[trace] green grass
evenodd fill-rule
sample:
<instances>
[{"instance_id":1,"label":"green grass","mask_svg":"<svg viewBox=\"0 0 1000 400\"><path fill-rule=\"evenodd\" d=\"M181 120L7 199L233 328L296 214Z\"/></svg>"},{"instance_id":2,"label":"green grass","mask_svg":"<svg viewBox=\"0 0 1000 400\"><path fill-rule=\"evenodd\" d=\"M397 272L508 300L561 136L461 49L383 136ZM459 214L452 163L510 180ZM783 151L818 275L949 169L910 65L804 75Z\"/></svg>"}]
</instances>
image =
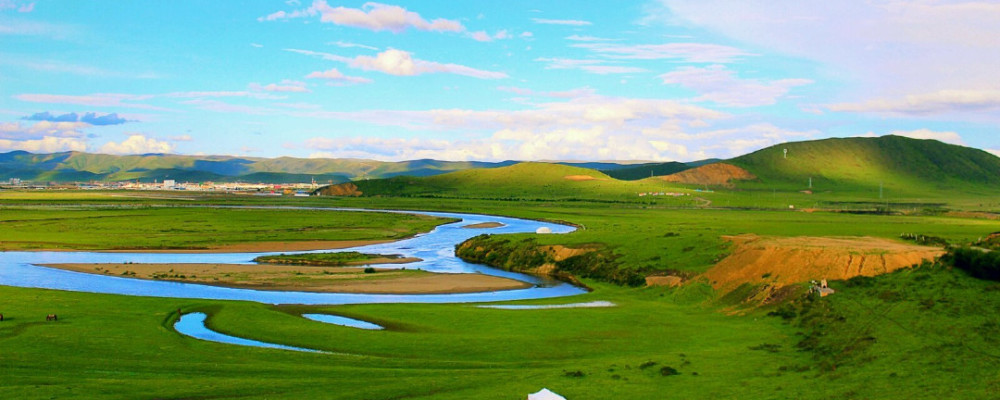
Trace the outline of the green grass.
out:
<instances>
[{"instance_id":1,"label":"green grass","mask_svg":"<svg viewBox=\"0 0 1000 400\"><path fill-rule=\"evenodd\" d=\"M91 207L58 209L30 207L4 207L0 211L0 250L33 249L79 249L98 250L121 249L202 249L239 243L254 242L327 240L384 240L399 239L430 230L450 219L399 214L325 211L320 210L232 209L157 207L123 208L95 208Z\"/></svg>"},{"instance_id":2,"label":"green grass","mask_svg":"<svg viewBox=\"0 0 1000 400\"><path fill-rule=\"evenodd\" d=\"M0 343L5 351L0 363L0 388L11 398L181 398L204 397L376 399L510 399L547 387L572 399L660 398L665 392L678 398L994 398L998 392L997 318L993 312L1000 303L1000 293L995 284L972 279L958 271L923 269L893 274L858 283L834 282L835 296L814 300L802 318L788 321L759 312L731 316L709 302L699 287L626 289L594 283L595 293L544 302L613 301L618 307L598 309L494 310L461 305L396 304L341 306L271 306L251 303L131 297L0 287L6 321L0 324ZM205 342L181 336L169 329L177 308L210 313L209 325L218 331L261 340L355 355L323 355L250 348ZM295 316L304 312L328 312L371 321L387 327L388 331L372 332L312 322ZM44 314L60 314L60 322L45 323ZM676 368L680 375L662 376L662 367Z\"/></svg>"},{"instance_id":3,"label":"green grass","mask_svg":"<svg viewBox=\"0 0 1000 400\"><path fill-rule=\"evenodd\" d=\"M793 320L765 316L774 309L746 310L731 316L732 306L705 284L694 283L678 288L627 288L584 279L594 292L569 298L520 302L530 304L565 303L605 300L618 304L613 309L493 310L461 305L388 304L341 306L272 306L255 303L131 297L0 287L0 312L8 319L0 324L0 392L12 398L176 398L511 399L547 387L572 399L675 398L996 398L1000 384L995 342L1000 291L994 285L945 268L927 268L848 283L834 282L835 295L797 307ZM906 232L940 237L952 243L967 243L1000 229L1000 221L931 215L867 215L793 212L788 210L682 209L627 202L535 201L405 198L258 199L208 196L194 201L108 198L95 194L66 193L51 202L37 196L4 194L0 200L21 204L113 203L122 206L134 202L143 208L85 209L0 208L3 228L12 219L27 219L39 233L56 226L81 227L46 223L71 215L91 215L107 233L131 224L121 214L163 223L193 209L151 207L161 203L286 204L473 212L572 222L584 228L567 235L512 235L511 241L532 237L542 244L580 245L600 244L620 255L624 267L702 271L729 250L721 234L874 236L892 238ZM351 354L357 356L307 354L209 343L181 336L169 328L177 309L209 312L211 328L240 337ZM218 226L232 227L251 220L287 225L289 235L330 212L281 220L288 214L218 215ZM328 312L366 320L388 327L387 331L371 332L313 322L297 317L302 312ZM366 213L363 221L336 229L352 233L373 222ZM175 242L192 241L196 231L176 236ZM117 236L138 243L148 239L135 234ZM59 313L59 323L44 323L47 313ZM680 375L662 376L664 366L676 369ZM232 232L233 240L248 239Z\"/></svg>"},{"instance_id":4,"label":"green grass","mask_svg":"<svg viewBox=\"0 0 1000 400\"><path fill-rule=\"evenodd\" d=\"M253 261L260 263L325 266L340 266L383 258L390 257L385 255L373 254L367 254L354 251L350 252L313 253L293 254L283 254L257 257Z\"/></svg>"}]
</instances>

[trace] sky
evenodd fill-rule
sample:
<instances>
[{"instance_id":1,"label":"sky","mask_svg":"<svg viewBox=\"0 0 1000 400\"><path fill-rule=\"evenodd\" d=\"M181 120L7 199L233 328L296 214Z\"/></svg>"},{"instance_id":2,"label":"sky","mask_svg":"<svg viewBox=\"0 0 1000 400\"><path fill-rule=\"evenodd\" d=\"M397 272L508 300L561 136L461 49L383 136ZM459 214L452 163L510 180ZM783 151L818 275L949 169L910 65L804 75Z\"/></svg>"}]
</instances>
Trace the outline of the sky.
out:
<instances>
[{"instance_id":1,"label":"sky","mask_svg":"<svg viewBox=\"0 0 1000 400\"><path fill-rule=\"evenodd\" d=\"M535 1L415 1L383 3L327 0L118 2L98 1L0 0L0 152L23 150L38 153L81 151L112 154L161 153L271 157L363 158L390 161L430 158L445 160L624 160L685 161L733 157L779 143L835 137L899 135L976 147L1000 154L1000 1L791 0Z\"/></svg>"}]
</instances>

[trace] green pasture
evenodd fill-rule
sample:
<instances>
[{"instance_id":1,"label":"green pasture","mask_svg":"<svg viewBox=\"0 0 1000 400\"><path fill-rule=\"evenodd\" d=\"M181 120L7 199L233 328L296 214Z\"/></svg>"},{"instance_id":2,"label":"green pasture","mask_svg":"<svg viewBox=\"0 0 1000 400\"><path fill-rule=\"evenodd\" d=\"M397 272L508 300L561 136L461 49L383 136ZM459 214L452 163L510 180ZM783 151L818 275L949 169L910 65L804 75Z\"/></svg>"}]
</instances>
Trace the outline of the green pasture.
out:
<instances>
[{"instance_id":1,"label":"green pasture","mask_svg":"<svg viewBox=\"0 0 1000 400\"><path fill-rule=\"evenodd\" d=\"M76 249L99 250L124 249L203 249L230 244L254 242L328 240L384 240L399 239L430 230L437 225L451 221L447 219L401 214L350 212L334 212L319 210L239 209L158 207L99 208L92 207L68 208L1 207L0 212L0 250L51 249Z\"/></svg>"},{"instance_id":2,"label":"green pasture","mask_svg":"<svg viewBox=\"0 0 1000 400\"><path fill-rule=\"evenodd\" d=\"M0 287L0 393L9 398L147 398L518 399L545 386L571 399L674 398L792 399L809 398L996 398L1000 393L996 311L1000 297L997 286L942 267L926 267L868 279L833 283L836 295L751 311L726 302L708 286L696 283L677 288L626 288L584 279L595 291L578 297L520 302L538 304L612 301L617 307L538 310L494 310L462 304L392 304L337 306L268 305L244 302L135 297ZM288 205L456 211L571 222L582 228L567 235L512 234L511 240L534 239L540 244L607 246L625 260L623 267L701 272L729 250L720 236L737 234L899 237L900 232L932 235L963 244L1000 229L1000 221L921 213L909 215L875 215L772 209L700 208L635 202L405 198L258 198L201 195L192 200L109 198L100 193L64 192L51 201L41 195L0 193L0 235L29 232L55 243L84 248L209 246L216 242L396 238L432 228L443 220L391 214L294 210L221 210L174 207L179 204ZM344 354L314 354L217 344L185 337L170 329L178 310L208 312L210 328L232 335ZM308 321L298 314L324 312L372 321L388 328L384 331L367 331ZM49 313L59 313L59 322L45 322ZM715 195L745 196L745 192L719 192Z\"/></svg>"}]
</instances>

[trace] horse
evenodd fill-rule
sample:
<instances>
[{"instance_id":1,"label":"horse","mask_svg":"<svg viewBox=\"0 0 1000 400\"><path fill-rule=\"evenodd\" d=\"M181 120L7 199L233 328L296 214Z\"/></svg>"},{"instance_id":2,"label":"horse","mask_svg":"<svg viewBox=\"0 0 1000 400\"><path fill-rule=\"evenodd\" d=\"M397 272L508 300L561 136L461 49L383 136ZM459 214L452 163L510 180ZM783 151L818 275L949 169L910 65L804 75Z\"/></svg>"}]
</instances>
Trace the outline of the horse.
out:
<instances>
[{"instance_id":1,"label":"horse","mask_svg":"<svg viewBox=\"0 0 1000 400\"><path fill-rule=\"evenodd\" d=\"M56 314L48 314L46 317L46 321L58 321L58 318Z\"/></svg>"},{"instance_id":2,"label":"horse","mask_svg":"<svg viewBox=\"0 0 1000 400\"><path fill-rule=\"evenodd\" d=\"M0 313L0 321L1 323L4 319L4 317L2 313Z\"/></svg>"}]
</instances>

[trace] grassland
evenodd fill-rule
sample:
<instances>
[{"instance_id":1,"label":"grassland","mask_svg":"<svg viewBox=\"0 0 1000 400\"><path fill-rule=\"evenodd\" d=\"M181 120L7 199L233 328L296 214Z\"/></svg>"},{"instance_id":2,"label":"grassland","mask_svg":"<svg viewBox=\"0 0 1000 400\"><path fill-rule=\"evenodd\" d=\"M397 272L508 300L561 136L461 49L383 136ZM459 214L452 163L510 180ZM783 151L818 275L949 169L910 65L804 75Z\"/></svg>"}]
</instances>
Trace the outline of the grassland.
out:
<instances>
[{"instance_id":1,"label":"grassland","mask_svg":"<svg viewBox=\"0 0 1000 400\"><path fill-rule=\"evenodd\" d=\"M823 299L799 300L784 308L745 308L698 282L675 288L653 287L628 288L583 278L594 292L572 298L524 303L611 301L618 306L600 309L494 310L462 305L393 304L315 307L234 302L131 297L0 287L0 311L8 319L0 324L0 389L16 398L195 398L199 397L391 399L511 399L547 387L572 399L675 398L995 398L1000 392L999 362L994 351L1000 291L992 284L943 267L927 267L849 283L832 282L838 293ZM851 201L865 197L857 194L808 194L776 189L771 200L757 197L765 191L721 190L696 195L713 203L706 207L665 198L649 200L632 197L556 200L568 190L563 186L550 196L531 200L415 197L268 199L271 204L434 210L483 213L572 222L582 228L569 235L512 235L512 241L534 238L538 244L604 247L621 258L623 268L702 272L730 249L719 236L748 233L776 236L869 236L893 239L903 233L932 234L953 243L968 243L1000 230L1000 220L950 217L937 211L876 215L788 210L786 201L797 196L825 201ZM241 337L349 354L354 356L309 354L248 348L199 341L178 335L169 328L178 310L208 312L210 328ZM67 193L54 202L34 195L0 195L0 201L25 205L110 203L156 209L153 205L195 204L263 204L261 199L211 197L176 200L152 198L115 198ZM379 333L310 322L296 315L308 312L329 312L374 322L389 328ZM942 198L942 209L1000 211L995 199L970 197ZM44 323L45 314L60 313L59 323ZM594 182L565 180L566 186ZM758 200L768 206L745 207Z\"/></svg>"},{"instance_id":2,"label":"grassland","mask_svg":"<svg viewBox=\"0 0 1000 400\"><path fill-rule=\"evenodd\" d=\"M0 250L78 249L95 250L119 250L152 249L172 250L215 249L243 243L265 243L259 249L281 250L285 243L353 241L373 241L396 240L431 230L434 226L451 221L446 219L400 214L324 211L320 210L234 209L175 207L124 207L100 208L96 206L56 209L27 207L5 207L0 214Z\"/></svg>"}]
</instances>

